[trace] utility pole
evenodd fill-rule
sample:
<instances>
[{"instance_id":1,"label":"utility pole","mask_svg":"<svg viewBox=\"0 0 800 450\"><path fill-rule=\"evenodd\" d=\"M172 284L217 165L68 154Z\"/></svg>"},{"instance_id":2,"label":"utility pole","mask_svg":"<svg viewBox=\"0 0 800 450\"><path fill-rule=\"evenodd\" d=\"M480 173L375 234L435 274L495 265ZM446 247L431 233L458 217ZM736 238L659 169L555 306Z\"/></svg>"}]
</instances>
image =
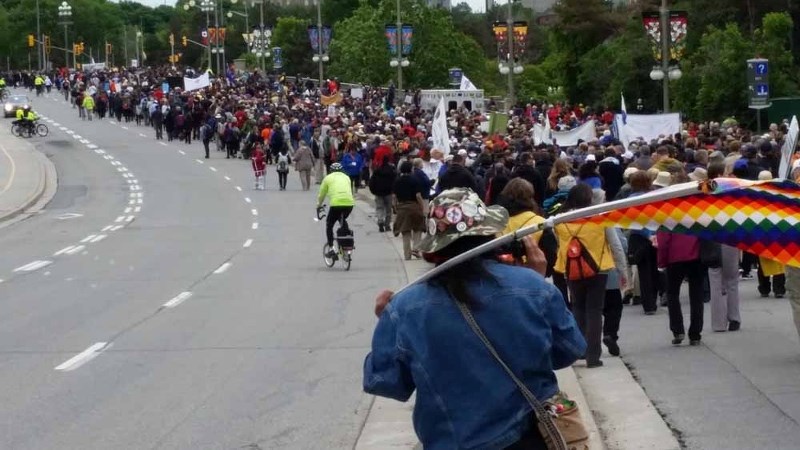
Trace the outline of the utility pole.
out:
<instances>
[{"instance_id":1,"label":"utility pole","mask_svg":"<svg viewBox=\"0 0 800 450\"><path fill-rule=\"evenodd\" d=\"M513 77L514 73L513 68L515 67L514 52L513 16L512 7L512 0L508 0L507 17L507 28L508 52L508 62L509 70L507 79L508 87L508 104L506 108L508 110L512 109L515 104L515 98L514 81Z\"/></svg>"},{"instance_id":2,"label":"utility pole","mask_svg":"<svg viewBox=\"0 0 800 450\"><path fill-rule=\"evenodd\" d=\"M259 5L260 3L260 28L263 40L266 36L265 34L264 15L264 4L265 0L260 0ZM261 68L261 74L262 78L265 74L266 68L266 57L262 57L260 62ZM262 53L266 54L270 49L264 48ZM262 43L267 42L262 40Z\"/></svg>"},{"instance_id":3,"label":"utility pole","mask_svg":"<svg viewBox=\"0 0 800 450\"><path fill-rule=\"evenodd\" d=\"M661 62L664 75L663 84L663 111L665 114L670 112L670 89L669 85L670 79L668 75L669 72L670 56L669 46L670 42L669 11L668 9L667 0L662 0L660 10L662 55Z\"/></svg>"},{"instance_id":4,"label":"utility pole","mask_svg":"<svg viewBox=\"0 0 800 450\"><path fill-rule=\"evenodd\" d=\"M398 87L397 85L398 95L403 95L403 87L402 66L401 62L402 58L402 32L401 9L400 0L396 0L396 17L397 21L396 25L397 29L396 33L397 45L397 50L398 62L397 69Z\"/></svg>"},{"instance_id":5,"label":"utility pole","mask_svg":"<svg viewBox=\"0 0 800 450\"><path fill-rule=\"evenodd\" d=\"M318 47L319 51L318 65L319 79L319 85L320 90L322 89L323 77L324 73L323 72L323 54L325 53L323 49L323 28L321 16L321 0L316 0L317 12ZM398 29L398 36L400 35L399 28Z\"/></svg>"},{"instance_id":6,"label":"utility pole","mask_svg":"<svg viewBox=\"0 0 800 450\"><path fill-rule=\"evenodd\" d=\"M38 70L41 71L43 67L42 65L43 59L43 53L44 51L40 26L40 13L39 0L36 0L36 10L37 40L37 58Z\"/></svg>"}]
</instances>

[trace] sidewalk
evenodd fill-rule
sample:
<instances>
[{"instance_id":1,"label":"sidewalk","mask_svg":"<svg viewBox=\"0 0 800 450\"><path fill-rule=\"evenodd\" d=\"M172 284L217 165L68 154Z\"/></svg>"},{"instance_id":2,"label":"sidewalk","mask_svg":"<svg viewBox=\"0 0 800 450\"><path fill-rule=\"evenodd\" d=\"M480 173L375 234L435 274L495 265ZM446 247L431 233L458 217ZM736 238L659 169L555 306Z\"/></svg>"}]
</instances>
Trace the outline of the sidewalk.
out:
<instances>
[{"instance_id":1,"label":"sidewalk","mask_svg":"<svg viewBox=\"0 0 800 450\"><path fill-rule=\"evenodd\" d=\"M356 450L411 449L422 449L413 430L412 417L414 396L406 404L394 400L376 397L368 414L364 427L355 447ZM582 413L590 435L590 449L605 449L603 441L588 403L574 370L570 367L556 372L560 388L582 407ZM412 281L431 268L431 265L421 260L413 259L409 261L403 260L402 243L401 238L396 238L390 233L386 233L386 238L390 240L397 256L402 262L408 280ZM358 193L357 207L361 208L370 217L374 216L374 202L371 195L365 190ZM628 374L637 388L641 389Z\"/></svg>"},{"instance_id":2,"label":"sidewalk","mask_svg":"<svg viewBox=\"0 0 800 450\"><path fill-rule=\"evenodd\" d=\"M55 167L45 155L35 149L31 142L11 135L6 128L0 127L0 174L0 226L8 225L12 220L19 220L38 210L54 195L57 185L57 176Z\"/></svg>"}]
</instances>

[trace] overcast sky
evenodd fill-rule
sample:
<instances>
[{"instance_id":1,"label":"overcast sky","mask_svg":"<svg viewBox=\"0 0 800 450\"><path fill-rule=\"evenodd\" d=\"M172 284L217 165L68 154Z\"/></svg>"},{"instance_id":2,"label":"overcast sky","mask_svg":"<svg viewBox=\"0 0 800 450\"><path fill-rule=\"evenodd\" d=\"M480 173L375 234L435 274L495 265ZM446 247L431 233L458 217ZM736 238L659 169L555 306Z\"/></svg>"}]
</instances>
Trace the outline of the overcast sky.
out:
<instances>
[{"instance_id":1,"label":"overcast sky","mask_svg":"<svg viewBox=\"0 0 800 450\"><path fill-rule=\"evenodd\" d=\"M453 5L465 1L469 4L474 11L483 11L485 3L485 0L450 0L454 1ZM165 4L169 5L173 5L177 2L174 0L133 0L139 3L144 4L150 6L157 6Z\"/></svg>"}]
</instances>

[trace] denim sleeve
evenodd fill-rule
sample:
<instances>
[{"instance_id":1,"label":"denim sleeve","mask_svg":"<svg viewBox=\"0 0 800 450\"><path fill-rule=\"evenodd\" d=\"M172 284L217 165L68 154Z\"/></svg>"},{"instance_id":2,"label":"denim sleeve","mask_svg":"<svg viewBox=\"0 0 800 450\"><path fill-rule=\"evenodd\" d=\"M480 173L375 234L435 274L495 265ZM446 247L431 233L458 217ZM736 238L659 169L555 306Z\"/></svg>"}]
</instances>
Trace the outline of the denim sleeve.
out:
<instances>
[{"instance_id":1,"label":"denim sleeve","mask_svg":"<svg viewBox=\"0 0 800 450\"><path fill-rule=\"evenodd\" d=\"M410 369L402 357L400 348L398 344L396 314L391 309L391 303L381 316L374 332L372 343L372 352L367 355L364 364L364 370L363 387L364 391L370 394L386 397L405 402L409 399L415 388Z\"/></svg>"},{"instance_id":2,"label":"denim sleeve","mask_svg":"<svg viewBox=\"0 0 800 450\"><path fill-rule=\"evenodd\" d=\"M550 297L547 302L547 319L551 326L552 340L552 364L554 371L569 366L580 357L584 355L587 347L584 337L577 325L571 312L569 312L561 295L554 287L550 293Z\"/></svg>"}]
</instances>

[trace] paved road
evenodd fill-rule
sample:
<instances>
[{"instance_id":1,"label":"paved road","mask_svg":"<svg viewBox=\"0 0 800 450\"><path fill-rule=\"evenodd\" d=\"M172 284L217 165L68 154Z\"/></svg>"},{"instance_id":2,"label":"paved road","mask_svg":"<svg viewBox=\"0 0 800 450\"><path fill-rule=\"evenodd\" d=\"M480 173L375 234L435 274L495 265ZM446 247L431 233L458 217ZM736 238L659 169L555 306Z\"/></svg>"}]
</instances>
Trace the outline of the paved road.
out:
<instances>
[{"instance_id":1,"label":"paved road","mask_svg":"<svg viewBox=\"0 0 800 450\"><path fill-rule=\"evenodd\" d=\"M675 431L685 448L703 450L726 449L800 449L800 344L793 324L789 305L785 299L759 298L756 279L739 283L742 300L742 329L737 332L715 333L711 331L708 304L705 311L705 327L702 346L689 347L686 340L682 347L671 347L666 309L662 308L656 316L644 316L640 307L626 307L622 322L621 343L624 359L655 405ZM684 311L688 325L688 305L684 304Z\"/></svg>"},{"instance_id":2,"label":"paved road","mask_svg":"<svg viewBox=\"0 0 800 450\"><path fill-rule=\"evenodd\" d=\"M323 228L312 220L314 193L300 192L298 180L292 175L287 192L277 192L277 174L270 172L268 192L252 191L249 163L213 155L211 160L201 160L201 145L157 144L150 129L130 124L83 122L63 101L36 99L36 111L50 119L51 136L36 143L57 165L60 187L44 213L2 230L0 241L0 369L0 448L26 449L193 448L352 448L371 400L360 392L361 366L375 321L370 311L374 292L388 285L401 285L405 278L392 247L358 210L353 221L358 244L352 272L324 269L320 256Z\"/></svg>"}]
</instances>

